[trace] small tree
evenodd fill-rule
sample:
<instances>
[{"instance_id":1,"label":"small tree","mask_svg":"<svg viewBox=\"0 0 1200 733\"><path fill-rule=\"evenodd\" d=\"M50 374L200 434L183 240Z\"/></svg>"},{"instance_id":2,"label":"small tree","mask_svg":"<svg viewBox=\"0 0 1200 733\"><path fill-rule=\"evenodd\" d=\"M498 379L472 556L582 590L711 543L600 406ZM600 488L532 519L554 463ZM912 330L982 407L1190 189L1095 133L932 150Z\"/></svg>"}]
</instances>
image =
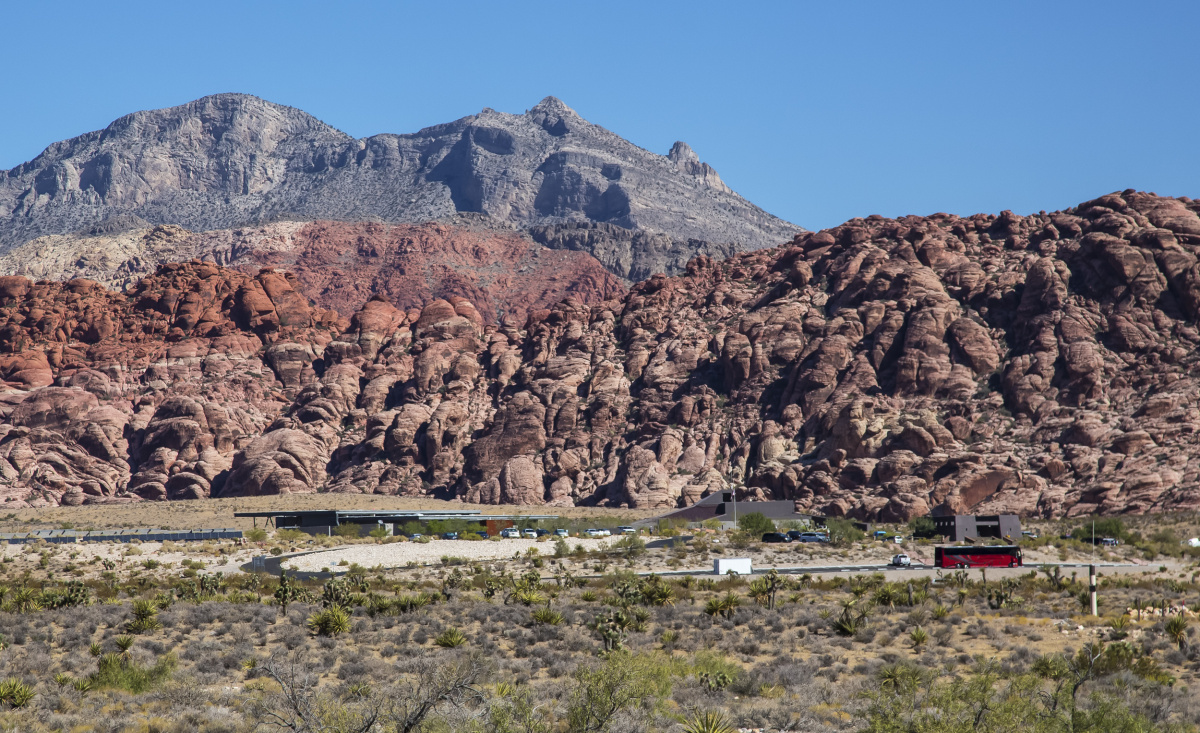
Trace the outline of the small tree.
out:
<instances>
[{"instance_id":1,"label":"small tree","mask_svg":"<svg viewBox=\"0 0 1200 733\"><path fill-rule=\"evenodd\" d=\"M936 535L936 524L933 518L925 516L920 516L912 518L908 525L910 531L913 536L920 538L927 538Z\"/></svg>"},{"instance_id":2,"label":"small tree","mask_svg":"<svg viewBox=\"0 0 1200 733\"><path fill-rule=\"evenodd\" d=\"M831 518L827 520L826 526L831 543L837 546L845 546L857 541L861 541L865 537L865 533L860 530L849 520L838 518Z\"/></svg>"},{"instance_id":3,"label":"small tree","mask_svg":"<svg viewBox=\"0 0 1200 733\"><path fill-rule=\"evenodd\" d=\"M769 532L774 532L776 528L773 521L760 512L753 512L739 516L737 523L740 530L749 535L756 536L760 536Z\"/></svg>"}]
</instances>

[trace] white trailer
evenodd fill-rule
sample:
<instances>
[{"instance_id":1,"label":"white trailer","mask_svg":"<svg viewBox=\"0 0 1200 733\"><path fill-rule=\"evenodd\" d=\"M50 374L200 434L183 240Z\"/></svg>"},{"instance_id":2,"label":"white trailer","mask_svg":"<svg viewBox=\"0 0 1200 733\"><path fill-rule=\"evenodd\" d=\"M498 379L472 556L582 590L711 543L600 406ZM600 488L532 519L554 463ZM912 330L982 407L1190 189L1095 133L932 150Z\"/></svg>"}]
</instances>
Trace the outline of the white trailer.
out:
<instances>
[{"instance_id":1,"label":"white trailer","mask_svg":"<svg viewBox=\"0 0 1200 733\"><path fill-rule=\"evenodd\" d=\"M738 575L748 575L752 574L752 567L751 558L719 558L714 560L714 574L721 575L725 575L730 573Z\"/></svg>"}]
</instances>

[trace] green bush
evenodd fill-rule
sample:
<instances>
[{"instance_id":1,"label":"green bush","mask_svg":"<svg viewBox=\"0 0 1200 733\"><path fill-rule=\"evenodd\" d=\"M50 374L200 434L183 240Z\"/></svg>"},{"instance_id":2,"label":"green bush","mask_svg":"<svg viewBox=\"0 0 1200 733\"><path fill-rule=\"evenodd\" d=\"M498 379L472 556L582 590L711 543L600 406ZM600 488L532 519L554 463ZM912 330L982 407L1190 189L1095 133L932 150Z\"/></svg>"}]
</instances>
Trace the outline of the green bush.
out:
<instances>
[{"instance_id":1,"label":"green bush","mask_svg":"<svg viewBox=\"0 0 1200 733\"><path fill-rule=\"evenodd\" d=\"M752 512L738 517L737 524L740 530L757 538L766 533L775 531L776 527L773 521L760 512Z\"/></svg>"},{"instance_id":2,"label":"green bush","mask_svg":"<svg viewBox=\"0 0 1200 733\"><path fill-rule=\"evenodd\" d=\"M331 529L331 535L347 539L355 539L361 537L361 530L360 525L353 523L349 523L336 526Z\"/></svg>"},{"instance_id":3,"label":"green bush","mask_svg":"<svg viewBox=\"0 0 1200 733\"><path fill-rule=\"evenodd\" d=\"M936 536L936 524L933 518L924 516L919 517L915 517L910 521L908 525L910 532L914 537L921 538L928 538Z\"/></svg>"},{"instance_id":4,"label":"green bush","mask_svg":"<svg viewBox=\"0 0 1200 733\"><path fill-rule=\"evenodd\" d=\"M1128 541L1130 536L1121 519L1116 517L1097 517L1087 519L1071 533L1072 538L1085 543L1091 544L1093 540L1093 532L1096 541L1108 537L1114 538L1123 541Z\"/></svg>"},{"instance_id":5,"label":"green bush","mask_svg":"<svg viewBox=\"0 0 1200 733\"><path fill-rule=\"evenodd\" d=\"M265 541L267 538L267 533L265 529L261 528L253 528L244 532L244 537L248 540L256 543Z\"/></svg>"},{"instance_id":6,"label":"green bush","mask_svg":"<svg viewBox=\"0 0 1200 733\"><path fill-rule=\"evenodd\" d=\"M840 518L829 518L826 522L826 528L828 532L831 543L838 546L844 546L864 539L866 535L849 520Z\"/></svg>"}]
</instances>

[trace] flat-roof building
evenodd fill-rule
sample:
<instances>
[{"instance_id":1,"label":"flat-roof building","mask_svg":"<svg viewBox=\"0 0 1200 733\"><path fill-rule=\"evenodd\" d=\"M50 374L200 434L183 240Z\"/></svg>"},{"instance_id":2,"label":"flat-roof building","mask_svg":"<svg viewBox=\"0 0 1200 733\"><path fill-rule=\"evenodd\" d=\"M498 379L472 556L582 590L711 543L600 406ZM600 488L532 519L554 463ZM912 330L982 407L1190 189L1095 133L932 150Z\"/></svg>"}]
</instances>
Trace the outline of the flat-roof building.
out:
<instances>
[{"instance_id":1,"label":"flat-roof building","mask_svg":"<svg viewBox=\"0 0 1200 733\"><path fill-rule=\"evenodd\" d=\"M795 501L733 501L733 491L718 491L689 506L649 520L642 520L642 523L657 521L661 519L672 520L681 520L691 523L699 523L712 519L727 523L734 523L737 517L757 512L775 521L796 521L809 524L812 520L812 515L802 512L797 512Z\"/></svg>"},{"instance_id":2,"label":"flat-roof building","mask_svg":"<svg viewBox=\"0 0 1200 733\"><path fill-rule=\"evenodd\" d=\"M519 521L540 521L557 519L558 515L512 514L484 514L478 510L418 511L408 510L304 510L300 511L280 511L236 512L234 517L247 517L266 520L266 525L278 528L292 528L316 534L330 534L335 527L348 524L360 525L364 532L379 525L386 525L392 528L414 521L423 523L435 521L460 520L486 525L490 534Z\"/></svg>"},{"instance_id":3,"label":"flat-roof building","mask_svg":"<svg viewBox=\"0 0 1200 733\"><path fill-rule=\"evenodd\" d=\"M1010 514L1003 515L967 515L933 516L937 534L956 542L980 538L998 538L1013 542L1017 541L1023 536L1019 516Z\"/></svg>"}]
</instances>

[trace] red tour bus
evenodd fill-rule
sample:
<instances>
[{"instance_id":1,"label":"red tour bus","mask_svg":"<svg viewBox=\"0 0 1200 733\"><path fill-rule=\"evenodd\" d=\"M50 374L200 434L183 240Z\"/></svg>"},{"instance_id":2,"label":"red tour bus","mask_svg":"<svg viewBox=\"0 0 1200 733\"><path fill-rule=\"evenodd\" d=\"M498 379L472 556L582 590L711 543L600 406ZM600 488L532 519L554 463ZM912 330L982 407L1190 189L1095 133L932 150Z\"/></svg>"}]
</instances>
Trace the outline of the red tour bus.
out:
<instances>
[{"instance_id":1,"label":"red tour bus","mask_svg":"<svg viewBox=\"0 0 1200 733\"><path fill-rule=\"evenodd\" d=\"M937 546L935 550L935 567L942 568L1016 567L1023 566L1021 551L1018 546L953 546L947 547Z\"/></svg>"}]
</instances>

